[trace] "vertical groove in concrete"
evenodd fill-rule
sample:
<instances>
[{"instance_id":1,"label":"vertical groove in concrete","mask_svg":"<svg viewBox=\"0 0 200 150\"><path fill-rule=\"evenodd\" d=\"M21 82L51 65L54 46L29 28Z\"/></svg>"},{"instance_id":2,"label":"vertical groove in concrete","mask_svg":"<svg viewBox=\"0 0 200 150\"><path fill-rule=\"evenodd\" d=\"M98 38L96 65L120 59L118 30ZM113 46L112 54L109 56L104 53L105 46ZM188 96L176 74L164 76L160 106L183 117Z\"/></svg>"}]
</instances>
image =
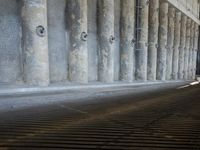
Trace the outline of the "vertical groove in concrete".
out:
<instances>
[{"instance_id":1,"label":"vertical groove in concrete","mask_svg":"<svg viewBox=\"0 0 200 150\"><path fill-rule=\"evenodd\" d=\"M114 32L114 0L98 0L98 30L99 50L99 68L98 75L99 81L104 82L113 82L114 80L114 39L115 41Z\"/></svg>"},{"instance_id":2,"label":"vertical groove in concrete","mask_svg":"<svg viewBox=\"0 0 200 150\"><path fill-rule=\"evenodd\" d=\"M137 0L137 5L136 3L137 8L136 12L137 16L136 25L137 23L136 36L137 36L136 39L137 40L136 45L136 78L137 80L146 81L147 79L147 53L148 35L148 11L149 9L148 0Z\"/></svg>"},{"instance_id":3,"label":"vertical groove in concrete","mask_svg":"<svg viewBox=\"0 0 200 150\"><path fill-rule=\"evenodd\" d=\"M121 37L121 57L120 78L122 81L126 81L130 82L133 81L133 75L134 69L133 71L134 65L134 36L135 18L134 14L135 6L135 2L132 0L125 0L121 1L121 23L121 33L120 31Z\"/></svg>"},{"instance_id":4,"label":"vertical groove in concrete","mask_svg":"<svg viewBox=\"0 0 200 150\"><path fill-rule=\"evenodd\" d=\"M73 82L83 83L87 83L88 81L88 59L87 40L87 0L68 0L67 3L67 9L69 22L68 23L70 27L70 43L69 58L68 56L69 62L69 80Z\"/></svg>"},{"instance_id":5,"label":"vertical groove in concrete","mask_svg":"<svg viewBox=\"0 0 200 150\"><path fill-rule=\"evenodd\" d=\"M193 65L192 63L193 59L193 54L192 56L193 52L194 46L193 48L194 44L194 35L195 37L194 32L194 30L195 24L193 20L191 23L190 33L191 31L190 35L191 34L190 38L190 42L189 55L189 60L188 69L189 67L188 74L188 78L191 79L192 79L192 77L193 69L191 68L193 68L192 64Z\"/></svg>"},{"instance_id":6,"label":"vertical groove in concrete","mask_svg":"<svg viewBox=\"0 0 200 150\"><path fill-rule=\"evenodd\" d=\"M170 8L169 6L168 17L168 26L167 41L167 54L166 69L166 80L171 80L172 78L172 67L173 55L173 51L174 35L174 26L175 12L175 8L171 6Z\"/></svg>"},{"instance_id":7,"label":"vertical groove in concrete","mask_svg":"<svg viewBox=\"0 0 200 150\"><path fill-rule=\"evenodd\" d=\"M149 4L149 26L148 41L149 45L148 46L148 61L147 76L148 80L152 80L152 81L156 80L156 75L157 57L157 49L158 35L159 17L159 0L151 0Z\"/></svg>"},{"instance_id":8,"label":"vertical groove in concrete","mask_svg":"<svg viewBox=\"0 0 200 150\"><path fill-rule=\"evenodd\" d=\"M66 46L66 35L65 37L66 25L65 27L66 21L65 16L66 2L65 0L61 0L57 1L53 0L47 0L48 24L48 32L49 54L50 80L54 82L59 82L67 79L67 65Z\"/></svg>"},{"instance_id":9,"label":"vertical groove in concrete","mask_svg":"<svg viewBox=\"0 0 200 150\"><path fill-rule=\"evenodd\" d=\"M193 57L193 63L192 61L193 65L192 64L193 68L192 66L193 71L192 69L193 72L192 75L192 79L195 79L196 73L196 69L197 55L198 47L199 33L199 26L196 22L195 24L195 28L194 26L195 30L194 33L195 31L194 36L194 42Z\"/></svg>"},{"instance_id":10,"label":"vertical groove in concrete","mask_svg":"<svg viewBox=\"0 0 200 150\"><path fill-rule=\"evenodd\" d=\"M48 39L47 30L47 5L46 0L23 0L22 3L22 13L21 11L23 26L23 46L22 44L23 49L24 59L23 63L24 67L24 78L25 82L31 85L47 86L49 83L49 67L48 46L48 42L47 37Z\"/></svg>"},{"instance_id":11,"label":"vertical groove in concrete","mask_svg":"<svg viewBox=\"0 0 200 150\"><path fill-rule=\"evenodd\" d=\"M98 67L98 54L97 56L98 49L97 42L98 44L97 35L97 0L87 0L88 10L87 14L88 16L88 45L87 43L88 49L88 78L89 82L96 81L97 81Z\"/></svg>"},{"instance_id":12,"label":"vertical groove in concrete","mask_svg":"<svg viewBox=\"0 0 200 150\"><path fill-rule=\"evenodd\" d=\"M186 25L187 17L183 14L182 13L181 20L181 28L180 33L181 31L180 36L180 42L179 57L179 66L178 77L179 79L183 79L184 75L184 58L185 50L186 34Z\"/></svg>"},{"instance_id":13,"label":"vertical groove in concrete","mask_svg":"<svg viewBox=\"0 0 200 150\"><path fill-rule=\"evenodd\" d=\"M181 12L177 11L175 13L175 22L174 37L174 45L173 56L172 71L172 79L177 80L178 78L178 70L179 58L179 54L180 38L180 34L181 18Z\"/></svg>"},{"instance_id":14,"label":"vertical groove in concrete","mask_svg":"<svg viewBox=\"0 0 200 150\"><path fill-rule=\"evenodd\" d=\"M166 78L166 61L167 55L166 57L167 51L167 36L168 28L167 30L168 24L168 3L166 1L162 0L160 1L159 16L159 30L158 41L158 45L157 60L157 79L160 80L165 80Z\"/></svg>"},{"instance_id":15,"label":"vertical groove in concrete","mask_svg":"<svg viewBox=\"0 0 200 150\"><path fill-rule=\"evenodd\" d=\"M121 45L120 40L120 31L121 25L120 21L121 17L121 0L114 0L114 33L115 37L114 48L114 81L119 81L120 79L120 64L121 66L120 57L121 59L120 52L121 50L120 43ZM136 9L133 9L133 11L132 15L134 15L134 10Z\"/></svg>"},{"instance_id":16,"label":"vertical groove in concrete","mask_svg":"<svg viewBox=\"0 0 200 150\"><path fill-rule=\"evenodd\" d=\"M188 65L189 55L190 41L190 30L191 26L190 28L191 24L191 19L189 18L187 18L186 29L186 39L185 48L185 52L184 67L184 79L186 79L187 81L188 77Z\"/></svg>"}]
</instances>

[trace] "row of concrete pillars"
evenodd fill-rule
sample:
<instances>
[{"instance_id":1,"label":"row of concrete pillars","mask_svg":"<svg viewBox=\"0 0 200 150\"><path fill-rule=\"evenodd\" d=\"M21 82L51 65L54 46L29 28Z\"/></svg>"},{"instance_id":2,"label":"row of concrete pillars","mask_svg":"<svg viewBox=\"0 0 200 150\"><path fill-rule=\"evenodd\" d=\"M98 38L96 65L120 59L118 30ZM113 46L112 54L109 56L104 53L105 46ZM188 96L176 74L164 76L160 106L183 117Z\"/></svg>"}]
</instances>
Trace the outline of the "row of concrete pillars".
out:
<instances>
[{"instance_id":1,"label":"row of concrete pillars","mask_svg":"<svg viewBox=\"0 0 200 150\"><path fill-rule=\"evenodd\" d=\"M148 80L161 80L194 79L196 67L196 58L198 46L198 24L193 21L185 15L171 6L165 0L121 0L121 7L120 42L120 80L130 82L137 80L145 81ZM73 82L84 83L88 83L88 52L87 41L88 35L87 12L87 0L67 0L67 24L70 24L70 29L69 36L70 42L68 58L63 58L66 56L59 50L66 48L61 41L66 39L64 30L62 35L52 31L49 36L47 22L51 22L47 17L47 0L23 0L22 10L23 34L23 68L25 82L32 85L48 85L51 80L58 81L69 80ZM98 51L98 81L109 83L114 82L114 44L115 40L114 27L114 0L98 0ZM63 15L59 15L61 21L65 22L64 18L66 17L63 11ZM48 48L52 43L57 41L59 39L55 47ZM65 29L65 27L61 27L60 30ZM49 59L53 64L49 64ZM62 59L67 61L58 61ZM68 60L68 69L66 66Z\"/></svg>"}]
</instances>

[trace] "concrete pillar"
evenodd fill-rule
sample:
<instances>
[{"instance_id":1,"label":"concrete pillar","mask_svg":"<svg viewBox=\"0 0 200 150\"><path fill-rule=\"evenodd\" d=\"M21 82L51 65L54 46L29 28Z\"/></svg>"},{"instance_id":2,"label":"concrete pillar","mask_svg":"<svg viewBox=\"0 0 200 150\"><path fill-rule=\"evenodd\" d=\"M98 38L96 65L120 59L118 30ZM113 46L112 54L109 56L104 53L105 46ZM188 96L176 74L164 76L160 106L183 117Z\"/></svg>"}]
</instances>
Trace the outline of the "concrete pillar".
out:
<instances>
[{"instance_id":1,"label":"concrete pillar","mask_svg":"<svg viewBox=\"0 0 200 150\"><path fill-rule=\"evenodd\" d=\"M183 14L182 13L181 19L181 23L180 38L180 42L179 57L179 66L178 77L179 79L183 79L184 75L184 60L185 50L186 34L186 27L187 17Z\"/></svg>"},{"instance_id":2,"label":"concrete pillar","mask_svg":"<svg viewBox=\"0 0 200 150\"><path fill-rule=\"evenodd\" d=\"M168 16L168 27L167 42L167 59L166 64L167 62L166 67L166 80L171 80L172 78L172 65L173 55L173 51L174 35L174 26L175 12L175 8L173 7L169 7Z\"/></svg>"},{"instance_id":3,"label":"concrete pillar","mask_svg":"<svg viewBox=\"0 0 200 150\"><path fill-rule=\"evenodd\" d=\"M69 80L73 82L83 83L87 83L88 81L88 58L87 39L87 0L68 0L67 3L67 10L69 18L68 23L70 27L69 35L70 41L69 58L68 56L69 62Z\"/></svg>"},{"instance_id":4,"label":"concrete pillar","mask_svg":"<svg viewBox=\"0 0 200 150\"><path fill-rule=\"evenodd\" d=\"M174 37L175 37L174 40L173 55L172 70L172 79L177 80L178 78L178 71L179 57L179 53L180 39L180 35L181 19L181 12L177 11L175 13L175 22Z\"/></svg>"},{"instance_id":5,"label":"concrete pillar","mask_svg":"<svg viewBox=\"0 0 200 150\"><path fill-rule=\"evenodd\" d=\"M184 79L187 80L188 78L188 64L189 60L188 62L189 58L189 54L190 42L190 33L191 19L189 18L187 18L186 29L186 36L185 51L184 66Z\"/></svg>"},{"instance_id":6,"label":"concrete pillar","mask_svg":"<svg viewBox=\"0 0 200 150\"><path fill-rule=\"evenodd\" d=\"M148 11L149 9L148 0L138 0L136 6L137 4L137 11L136 9L137 15L137 17L141 17L139 18L138 18L136 23L137 25L137 30L136 28L137 33L135 34L137 34L136 41L137 39L136 48L136 79L139 80L146 81L147 79L147 53L148 35Z\"/></svg>"},{"instance_id":7,"label":"concrete pillar","mask_svg":"<svg viewBox=\"0 0 200 150\"><path fill-rule=\"evenodd\" d=\"M148 44L149 42L148 49L148 61L147 76L148 80L156 80L156 76L157 52L158 33L159 19L158 10L159 12L159 0L151 0L149 4L149 27Z\"/></svg>"},{"instance_id":8,"label":"concrete pillar","mask_svg":"<svg viewBox=\"0 0 200 150\"><path fill-rule=\"evenodd\" d=\"M166 61L167 55L166 57L167 51L167 36L168 28L167 30L168 24L168 3L166 1L162 0L160 1L159 16L159 28L158 43L158 47L157 64L157 79L160 80L165 80L166 78Z\"/></svg>"},{"instance_id":9,"label":"concrete pillar","mask_svg":"<svg viewBox=\"0 0 200 150\"><path fill-rule=\"evenodd\" d=\"M23 63L24 67L24 78L25 82L31 85L34 85L45 86L49 84L49 67L48 46L48 42L47 37L48 39L47 30L47 7L46 0L23 0L22 3L22 8L23 38L23 46L24 59Z\"/></svg>"},{"instance_id":10,"label":"concrete pillar","mask_svg":"<svg viewBox=\"0 0 200 150\"><path fill-rule=\"evenodd\" d=\"M193 65L192 67L193 63L192 65L193 57L193 52L194 46L193 48L194 44L194 35L195 37L194 30L195 24L193 20L191 23L190 33L191 31L190 35L191 34L190 38L190 42L189 55L189 60L188 69L189 67L188 74L188 79L192 79L193 69Z\"/></svg>"},{"instance_id":11,"label":"concrete pillar","mask_svg":"<svg viewBox=\"0 0 200 150\"><path fill-rule=\"evenodd\" d=\"M66 28L65 23L66 25L65 18L66 0L61 0L57 1L53 0L47 0L48 20L48 32L49 54L50 80L54 82L57 81L62 81L67 79L67 65L66 46L66 35L65 37Z\"/></svg>"},{"instance_id":12,"label":"concrete pillar","mask_svg":"<svg viewBox=\"0 0 200 150\"><path fill-rule=\"evenodd\" d=\"M193 71L192 75L192 79L195 79L196 75L196 69L197 55L198 47L199 33L199 26L196 22L195 24L195 28L194 26L195 30L194 33L195 31L194 38L194 42L193 57L193 66L192 64L193 68L192 66Z\"/></svg>"},{"instance_id":13,"label":"concrete pillar","mask_svg":"<svg viewBox=\"0 0 200 150\"><path fill-rule=\"evenodd\" d=\"M98 28L99 48L99 68L98 75L99 81L104 82L113 82L114 78L114 39L115 41L114 32L114 0L98 0L98 14L99 12L98 19Z\"/></svg>"},{"instance_id":14,"label":"concrete pillar","mask_svg":"<svg viewBox=\"0 0 200 150\"><path fill-rule=\"evenodd\" d=\"M120 77L122 81L126 81L130 82L133 81L134 63L134 56L135 58L134 51L134 36L135 18L134 14L135 6L135 2L132 0L124 0L122 1L121 2L121 42L121 64Z\"/></svg>"}]
</instances>

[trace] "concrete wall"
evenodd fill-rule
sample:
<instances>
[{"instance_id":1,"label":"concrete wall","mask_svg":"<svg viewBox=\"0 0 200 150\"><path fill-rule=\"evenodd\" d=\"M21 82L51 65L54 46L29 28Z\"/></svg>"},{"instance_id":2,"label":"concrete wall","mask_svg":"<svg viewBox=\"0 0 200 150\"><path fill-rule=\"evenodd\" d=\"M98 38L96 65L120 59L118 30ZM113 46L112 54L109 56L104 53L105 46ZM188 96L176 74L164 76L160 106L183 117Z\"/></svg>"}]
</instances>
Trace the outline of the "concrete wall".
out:
<instances>
[{"instance_id":1,"label":"concrete wall","mask_svg":"<svg viewBox=\"0 0 200 150\"><path fill-rule=\"evenodd\" d=\"M17 0L0 0L0 82L17 82L15 81L21 80L22 76L21 72L22 68L21 60L22 56L21 51L21 31L20 12L20 8L19 1Z\"/></svg>"},{"instance_id":2,"label":"concrete wall","mask_svg":"<svg viewBox=\"0 0 200 150\"><path fill-rule=\"evenodd\" d=\"M49 62L46 60L46 66L49 66L49 76L49 83L46 82L47 86L50 83L58 83L67 81L80 83L80 82L84 81L84 83L90 82L99 81L99 69L100 55L108 55L106 54L100 53L101 42L98 38L102 35L99 32L100 23L97 21L100 17L100 11L105 10L102 8L98 8L98 1L107 1L105 0L84 0L84 9L82 5L80 11L71 11L71 8L78 8L78 3L82 4L82 1L78 0L46 0L32 0L34 2L40 1L47 4L47 13L42 14L47 16L47 27L46 34L48 41L48 56ZM162 28L164 27L165 33L169 30L169 26L175 23L173 19L165 15L165 21L169 20L169 24L166 22L163 23L161 19L163 19L159 10L162 0L158 2L152 0L151 2L157 3L157 7L152 7L149 11L149 4L147 0L138 0L138 4L135 0L135 10L129 14L135 15L138 14L134 19L137 38L133 34L130 40L131 44L134 44L135 37L137 44L133 46L133 82L138 79L142 82L149 80L156 80L170 80L173 67L171 60L173 56L178 63L179 61L175 58L179 55L178 51L174 57L174 45L177 51L180 45L171 43L169 38L174 36L177 32L180 33L179 28L170 29L170 35L165 34L164 44L158 36L162 36ZM29 33L23 33L28 32L23 24L24 21L30 21L23 19L21 14L22 0L0 0L0 82L13 83L26 79L26 72L22 70L27 67L26 63L27 59L24 59L24 54L27 49L24 49L24 43L27 43L29 39L23 39L22 35L30 35L37 39L42 39L35 35L35 28L33 25L33 32ZM114 37L112 46L113 50L108 57L113 59L113 68L110 68L113 72L113 81L109 80L112 82L121 80L120 76L122 56L121 43L121 31L122 19L128 19L132 17L128 16L121 16L123 0L114 0L113 20L105 19L112 24L109 28L113 29L113 35L109 35L108 40L110 40L110 36ZM192 20L193 24L197 24L199 22L198 18L199 6L197 0L189 1L169 0L169 8ZM147 53L151 51L151 34L156 33L156 37L154 38L152 47L153 49L152 53ZM187 54L182 50L180 56L182 57L181 62L185 63L185 58ZM176 63L176 76L179 69L177 67L182 66L181 72L184 72L184 66ZM148 19L150 10L153 10L153 18ZM169 61L167 56L169 48L172 50ZM86 35L84 40L82 34L84 31ZM37 59L28 59L34 63ZM161 66L156 66L156 60L158 64L164 64ZM111 80L112 77L106 76L103 79L110 78ZM184 7L189 12L182 11ZM37 49L38 55L42 49ZM162 49L167 52L160 53ZM154 19L156 22L155 27L153 23ZM170 70L168 75L165 70ZM38 80L35 85L40 85ZM104 22L100 22L106 25L110 26ZM42 61L38 60L41 64L37 65L42 65ZM177 80L180 78L176 77L173 79ZM192 42L194 39L187 39ZM126 53L126 48L122 51ZM35 77L40 75L35 73ZM149 27L154 29L150 31ZM80 47L77 49L77 43ZM186 47L182 45L182 49ZM153 54L156 54L158 51L158 56ZM168 6L165 10L168 11ZM83 79L78 80L79 77ZM160 28L159 34L157 33ZM78 16L80 20L76 18Z\"/></svg>"}]
</instances>

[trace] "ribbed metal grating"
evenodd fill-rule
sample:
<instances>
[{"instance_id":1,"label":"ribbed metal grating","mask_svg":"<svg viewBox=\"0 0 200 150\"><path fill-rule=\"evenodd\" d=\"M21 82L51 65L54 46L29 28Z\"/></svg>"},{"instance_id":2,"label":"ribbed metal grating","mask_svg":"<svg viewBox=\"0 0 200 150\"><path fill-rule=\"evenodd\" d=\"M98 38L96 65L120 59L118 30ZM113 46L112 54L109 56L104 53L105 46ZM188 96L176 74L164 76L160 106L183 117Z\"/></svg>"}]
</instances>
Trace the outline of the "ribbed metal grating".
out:
<instances>
[{"instance_id":1,"label":"ribbed metal grating","mask_svg":"<svg viewBox=\"0 0 200 150\"><path fill-rule=\"evenodd\" d=\"M87 150L91 149L126 150L124 149L134 150L166 150L170 149L191 150L193 149L198 150L200 149L200 95L197 87L187 91L183 90L172 94L163 95L158 98L155 97L148 100L155 101L156 102L147 107L141 107L138 109L139 105L133 103L133 106L129 107L125 105L118 106L117 111L108 112L104 114L94 109L92 104L83 106L85 108L81 110L82 106L73 106L78 109L71 109L67 107L50 106L43 108L31 109L5 114L1 114L0 119L0 149L17 149L21 150L26 149L83 149ZM124 111L124 106L128 107L126 111ZM104 107L109 109L109 105ZM156 101L161 98L160 102Z\"/></svg>"}]
</instances>

